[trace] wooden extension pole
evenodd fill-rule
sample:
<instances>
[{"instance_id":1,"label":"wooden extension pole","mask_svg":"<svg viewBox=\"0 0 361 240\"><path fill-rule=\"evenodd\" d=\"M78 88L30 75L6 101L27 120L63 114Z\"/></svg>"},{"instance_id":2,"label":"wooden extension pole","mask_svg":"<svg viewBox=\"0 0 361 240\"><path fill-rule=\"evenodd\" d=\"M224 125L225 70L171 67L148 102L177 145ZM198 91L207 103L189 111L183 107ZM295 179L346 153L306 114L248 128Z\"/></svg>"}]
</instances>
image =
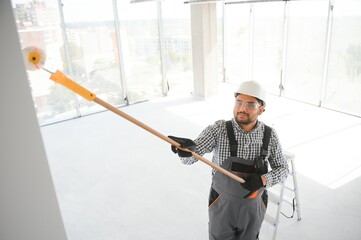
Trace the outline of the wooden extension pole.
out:
<instances>
[{"instance_id":1,"label":"wooden extension pole","mask_svg":"<svg viewBox=\"0 0 361 240\"><path fill-rule=\"evenodd\" d=\"M181 148L179 143L164 135L153 129L152 128L136 119L122 111L97 97L95 97L94 101L105 108L122 117L140 127L158 137L169 143L175 147L180 149L184 151L191 152L192 156L224 174L229 177L241 183L245 183L245 180L228 171L214 163L210 161L196 153L184 148Z\"/></svg>"},{"instance_id":2,"label":"wooden extension pole","mask_svg":"<svg viewBox=\"0 0 361 240\"><path fill-rule=\"evenodd\" d=\"M58 70L54 73L44 68L43 69L51 73L50 79L62 85L81 96L90 101L93 101L116 114L122 117L140 127L158 137L169 143L175 147L180 149L184 151L191 152L193 157L201 161L227 176L241 183L245 183L245 180L241 178L219 166L196 153L184 148L181 148L179 143L164 135L160 133L143 123L122 111L108 103L96 97L96 95L77 83L72 80L60 71Z\"/></svg>"}]
</instances>

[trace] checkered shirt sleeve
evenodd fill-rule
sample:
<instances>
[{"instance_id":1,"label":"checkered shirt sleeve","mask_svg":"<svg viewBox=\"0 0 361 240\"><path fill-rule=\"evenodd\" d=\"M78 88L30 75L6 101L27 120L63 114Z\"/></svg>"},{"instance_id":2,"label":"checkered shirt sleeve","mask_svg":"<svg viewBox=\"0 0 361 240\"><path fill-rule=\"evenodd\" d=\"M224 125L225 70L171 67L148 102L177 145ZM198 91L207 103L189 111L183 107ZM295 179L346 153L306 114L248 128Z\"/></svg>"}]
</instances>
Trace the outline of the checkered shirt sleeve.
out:
<instances>
[{"instance_id":1,"label":"checkered shirt sleeve","mask_svg":"<svg viewBox=\"0 0 361 240\"><path fill-rule=\"evenodd\" d=\"M206 127L194 141L197 146L196 154L203 155L207 153L213 153L212 161L219 166L230 156L229 144L226 127L226 121L220 120L211 125ZM236 139L239 144L237 155L237 157L251 160L255 160L260 154L262 144L264 129L264 123L258 121L257 125L251 132L247 133L242 129L239 126L233 118L232 123ZM286 179L288 172L288 165L283 154L279 139L275 130L272 129L271 137L268 150L268 154L266 158L272 170L265 174L264 175L267 181L267 188L272 186ZM183 163L188 165L197 162L197 158L192 157L188 158L181 158ZM213 168L212 173L214 174L216 170Z\"/></svg>"}]
</instances>

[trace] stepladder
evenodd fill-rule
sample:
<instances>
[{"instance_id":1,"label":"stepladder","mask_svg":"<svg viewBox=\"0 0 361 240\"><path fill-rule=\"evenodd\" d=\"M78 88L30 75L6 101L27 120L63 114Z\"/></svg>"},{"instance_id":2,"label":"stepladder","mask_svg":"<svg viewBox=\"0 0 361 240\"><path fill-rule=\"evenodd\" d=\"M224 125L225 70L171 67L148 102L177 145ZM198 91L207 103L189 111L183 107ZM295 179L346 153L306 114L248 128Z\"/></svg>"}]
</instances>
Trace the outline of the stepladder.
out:
<instances>
[{"instance_id":1,"label":"stepladder","mask_svg":"<svg viewBox=\"0 0 361 240\"><path fill-rule=\"evenodd\" d=\"M295 166L295 155L289 152L285 151L283 153L286 160L289 166L289 173L287 179L280 183L268 189L268 205L264 224L271 224L272 229L273 233L269 239L276 240L277 238L278 229L282 218L282 221L296 217L297 221L302 220L300 206L299 190L297 178L297 174Z\"/></svg>"}]
</instances>

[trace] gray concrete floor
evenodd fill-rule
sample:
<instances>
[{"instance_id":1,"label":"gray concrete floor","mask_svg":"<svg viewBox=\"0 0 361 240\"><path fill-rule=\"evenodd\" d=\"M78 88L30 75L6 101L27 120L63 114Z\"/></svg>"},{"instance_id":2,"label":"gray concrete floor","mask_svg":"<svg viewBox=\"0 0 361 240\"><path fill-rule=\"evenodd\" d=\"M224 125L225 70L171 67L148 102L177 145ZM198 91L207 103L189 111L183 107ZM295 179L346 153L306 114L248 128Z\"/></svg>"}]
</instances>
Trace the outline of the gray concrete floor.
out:
<instances>
[{"instance_id":1,"label":"gray concrete floor","mask_svg":"<svg viewBox=\"0 0 361 240\"><path fill-rule=\"evenodd\" d=\"M69 240L163 240L208 239L208 216L207 209L208 193L211 180L211 168L202 162L189 166L182 165L167 143L114 114L108 111L48 126L41 127L44 142L64 222ZM277 237L278 240L318 239L337 240L341 239L354 240L361 239L361 177L361 157L359 136L361 136L361 118L348 115L283 98L268 95L267 111L259 118L276 129L284 149L294 154L299 185L302 220L297 222L297 217L290 219L281 216ZM231 119L234 99L232 94L236 86L221 84L220 95L206 100L201 100L191 96L180 96L166 97L121 108L125 112L150 126L162 134L195 138L203 128L219 119ZM272 239L274 229L268 222L264 222L261 232L261 240ZM282 210L287 216L292 214L292 206L284 204ZM269 214L273 211L270 205Z\"/></svg>"}]
</instances>

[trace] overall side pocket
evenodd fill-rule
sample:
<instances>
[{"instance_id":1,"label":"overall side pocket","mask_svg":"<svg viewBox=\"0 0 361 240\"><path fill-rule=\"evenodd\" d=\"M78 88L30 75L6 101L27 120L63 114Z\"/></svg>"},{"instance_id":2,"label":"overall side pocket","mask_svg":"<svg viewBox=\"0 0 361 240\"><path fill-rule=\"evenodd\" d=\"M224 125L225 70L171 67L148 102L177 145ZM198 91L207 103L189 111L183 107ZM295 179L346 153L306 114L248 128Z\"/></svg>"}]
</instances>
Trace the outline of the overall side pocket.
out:
<instances>
[{"instance_id":1,"label":"overall side pocket","mask_svg":"<svg viewBox=\"0 0 361 240\"><path fill-rule=\"evenodd\" d=\"M210 206L212 205L219 199L220 195L212 188L211 188L209 196L209 202L208 207L212 207Z\"/></svg>"},{"instance_id":2,"label":"overall side pocket","mask_svg":"<svg viewBox=\"0 0 361 240\"><path fill-rule=\"evenodd\" d=\"M268 194L266 189L265 189L261 197L262 197L262 201L264 205L265 209L267 209L268 201Z\"/></svg>"}]
</instances>

